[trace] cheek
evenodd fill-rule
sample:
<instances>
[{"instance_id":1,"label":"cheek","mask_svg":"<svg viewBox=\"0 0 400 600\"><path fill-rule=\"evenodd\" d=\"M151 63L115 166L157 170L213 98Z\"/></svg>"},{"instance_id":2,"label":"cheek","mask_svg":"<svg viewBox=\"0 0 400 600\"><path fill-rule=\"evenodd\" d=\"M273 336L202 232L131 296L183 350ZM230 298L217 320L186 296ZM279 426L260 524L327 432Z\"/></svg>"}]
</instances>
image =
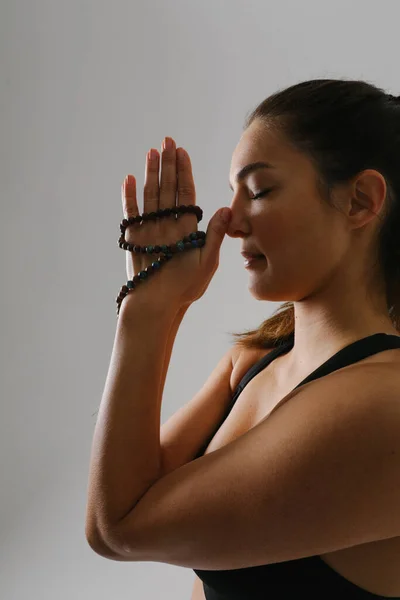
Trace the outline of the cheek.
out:
<instances>
[{"instance_id":1,"label":"cheek","mask_svg":"<svg viewBox=\"0 0 400 600\"><path fill-rule=\"evenodd\" d=\"M290 220L281 213L270 216L265 224L263 249L271 266L275 272L284 272L294 278L307 279L309 275L317 276L321 274L335 262L335 257L338 252L338 239L333 224L325 217L319 213L311 215L309 210L305 219L305 213L296 215L292 214Z\"/></svg>"},{"instance_id":2,"label":"cheek","mask_svg":"<svg viewBox=\"0 0 400 600\"><path fill-rule=\"evenodd\" d=\"M297 218L291 210L290 218L280 210L274 213L270 212L267 217L263 220L262 231L259 238L263 240L263 249L267 257L284 257L298 252L299 247L304 247L310 236L310 231L313 225L303 217Z\"/></svg>"}]
</instances>

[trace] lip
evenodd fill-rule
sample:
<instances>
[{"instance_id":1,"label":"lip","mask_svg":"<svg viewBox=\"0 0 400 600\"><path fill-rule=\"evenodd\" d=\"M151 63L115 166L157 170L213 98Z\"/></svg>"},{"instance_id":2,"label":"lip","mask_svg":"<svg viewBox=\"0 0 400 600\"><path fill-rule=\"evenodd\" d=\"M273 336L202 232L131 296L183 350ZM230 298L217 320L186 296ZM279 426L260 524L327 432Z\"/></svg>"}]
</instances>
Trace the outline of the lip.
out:
<instances>
[{"instance_id":1,"label":"lip","mask_svg":"<svg viewBox=\"0 0 400 600\"><path fill-rule=\"evenodd\" d=\"M263 255L251 253L243 251L240 253L246 258L252 259L255 258L261 258Z\"/></svg>"},{"instance_id":2,"label":"lip","mask_svg":"<svg viewBox=\"0 0 400 600\"><path fill-rule=\"evenodd\" d=\"M260 257L256 257L252 256L254 257L245 257L245 261L244 264L245 268L251 268L257 265L257 267L261 263L266 260L264 256Z\"/></svg>"}]
</instances>

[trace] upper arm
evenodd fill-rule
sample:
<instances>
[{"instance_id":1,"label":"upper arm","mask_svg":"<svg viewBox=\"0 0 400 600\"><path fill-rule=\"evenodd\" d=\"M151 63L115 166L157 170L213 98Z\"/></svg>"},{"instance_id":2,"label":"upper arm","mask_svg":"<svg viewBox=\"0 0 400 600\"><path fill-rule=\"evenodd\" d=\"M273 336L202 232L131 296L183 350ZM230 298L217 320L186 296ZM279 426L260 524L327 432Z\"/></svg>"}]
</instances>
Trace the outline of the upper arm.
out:
<instances>
[{"instance_id":1,"label":"upper arm","mask_svg":"<svg viewBox=\"0 0 400 600\"><path fill-rule=\"evenodd\" d=\"M184 466L158 480L113 531L109 541L119 552L122 560L163 562L194 569L237 569L291 560L338 550L400 535L400 379L382 365L377 364L340 371L303 385L278 410L231 443Z\"/></svg>"},{"instance_id":2,"label":"upper arm","mask_svg":"<svg viewBox=\"0 0 400 600\"><path fill-rule=\"evenodd\" d=\"M176 411L160 428L160 438L163 473L165 475L193 460L206 442L213 434L226 413L232 395L231 380L234 365L239 351L233 346L222 357L202 387L191 400Z\"/></svg>"}]
</instances>

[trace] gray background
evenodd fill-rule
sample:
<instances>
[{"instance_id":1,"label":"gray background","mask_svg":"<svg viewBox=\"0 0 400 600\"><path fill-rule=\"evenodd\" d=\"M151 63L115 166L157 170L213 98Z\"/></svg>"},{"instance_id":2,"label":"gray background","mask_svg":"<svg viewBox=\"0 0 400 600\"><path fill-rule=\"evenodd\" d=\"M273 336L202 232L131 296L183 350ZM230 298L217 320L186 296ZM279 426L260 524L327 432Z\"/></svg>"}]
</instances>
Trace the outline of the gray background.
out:
<instances>
[{"instance_id":1,"label":"gray background","mask_svg":"<svg viewBox=\"0 0 400 600\"><path fill-rule=\"evenodd\" d=\"M311 78L338 77L364 78L399 95L399 1L268 1L206 0L188 1L0 0L0 74L1 292L0 547L0 599L5 600L39 599L44 600L105 600L121 598L189 600L194 578L192 570L166 564L112 562L97 555L88 547L84 532L89 461L95 418L105 383L116 327L115 298L126 279L124 253L116 246L122 214L120 188L126 173L135 174L141 203L146 152L170 135L191 154L199 204L204 210L202 230L217 209L232 202L228 182L231 155L238 142L246 114L275 90ZM188 310L177 335L164 392L162 423L199 390L231 342L227 332L255 327L279 305L255 300L247 289L248 274L240 254L241 240L226 237L221 250L220 265L205 295Z\"/></svg>"}]
</instances>

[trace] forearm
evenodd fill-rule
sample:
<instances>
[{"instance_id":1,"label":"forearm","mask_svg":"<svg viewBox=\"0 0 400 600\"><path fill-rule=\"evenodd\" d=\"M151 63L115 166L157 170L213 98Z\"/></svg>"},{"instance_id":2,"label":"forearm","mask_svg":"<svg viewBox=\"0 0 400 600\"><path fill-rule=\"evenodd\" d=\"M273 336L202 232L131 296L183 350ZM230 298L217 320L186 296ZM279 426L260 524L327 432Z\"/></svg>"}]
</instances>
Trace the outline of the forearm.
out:
<instances>
[{"instance_id":1,"label":"forearm","mask_svg":"<svg viewBox=\"0 0 400 600\"><path fill-rule=\"evenodd\" d=\"M166 378L171 359L172 351L176 336L184 316L188 308L184 308L179 311L176 316L171 326L168 338L165 349L164 361L160 385L160 393L162 398L165 385Z\"/></svg>"},{"instance_id":2,"label":"forearm","mask_svg":"<svg viewBox=\"0 0 400 600\"><path fill-rule=\"evenodd\" d=\"M161 477L160 424L161 400L174 341L181 321L187 309L176 312L164 308L141 304L132 297L124 300L122 304L108 373L94 433L90 465L87 516L87 535L94 534L95 529L100 533L123 518L136 504L148 489Z\"/></svg>"}]
</instances>

